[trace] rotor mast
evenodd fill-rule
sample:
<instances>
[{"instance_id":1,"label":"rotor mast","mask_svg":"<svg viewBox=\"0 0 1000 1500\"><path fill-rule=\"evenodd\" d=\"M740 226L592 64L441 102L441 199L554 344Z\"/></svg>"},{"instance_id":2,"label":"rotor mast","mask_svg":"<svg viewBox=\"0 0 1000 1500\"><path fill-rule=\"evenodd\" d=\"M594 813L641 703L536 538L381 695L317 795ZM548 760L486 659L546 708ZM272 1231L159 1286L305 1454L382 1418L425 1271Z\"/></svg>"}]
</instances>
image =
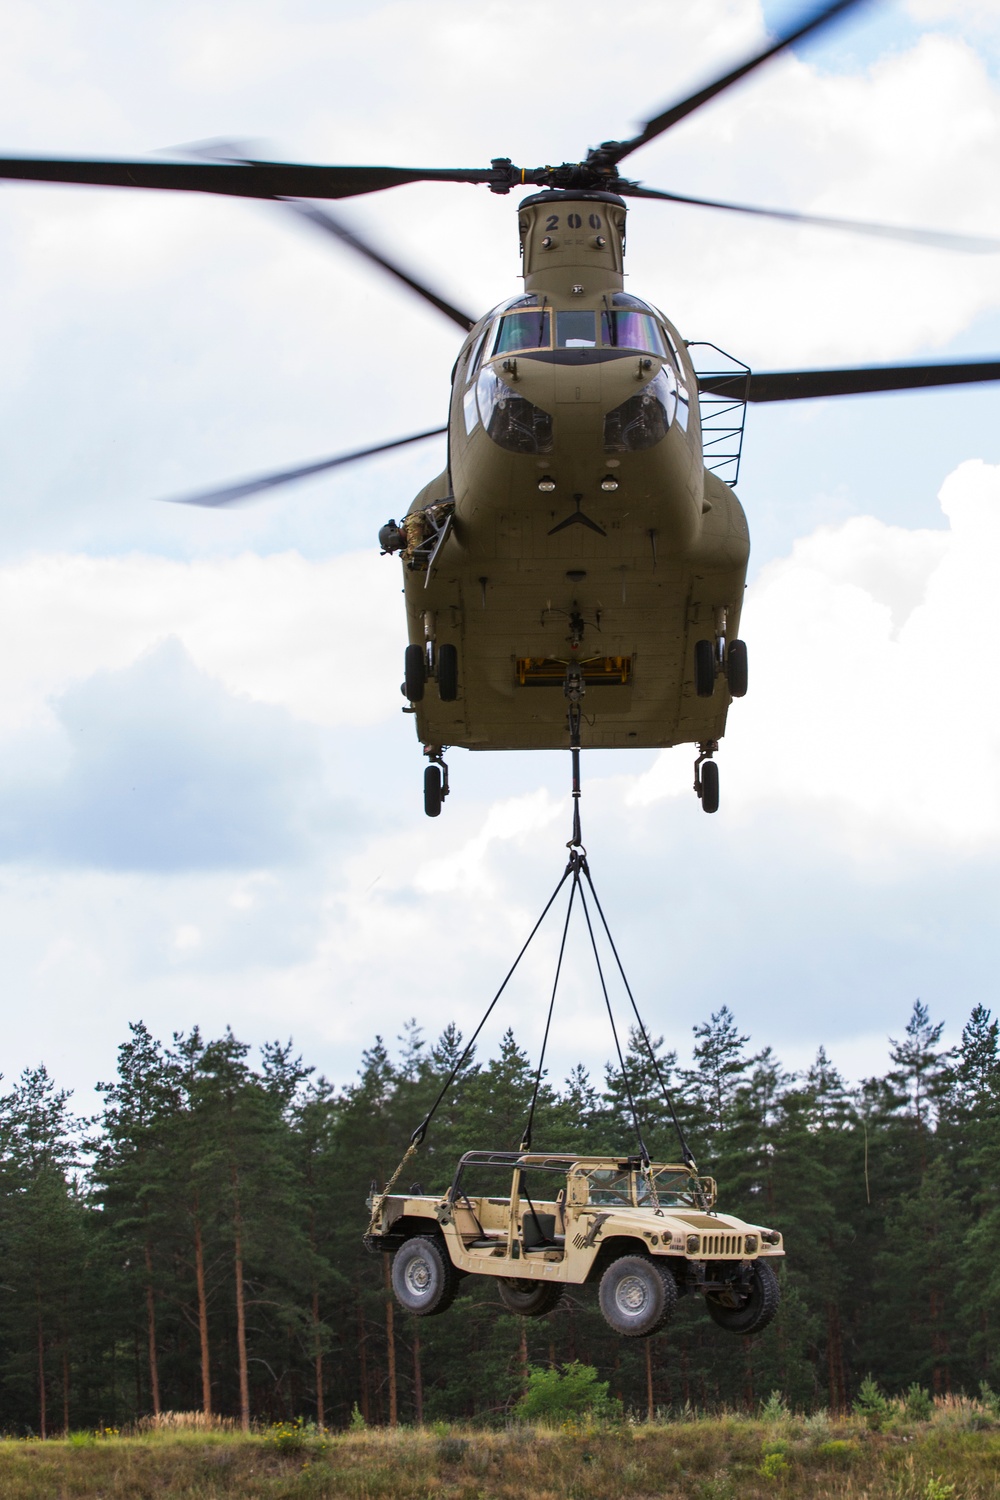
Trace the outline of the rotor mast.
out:
<instances>
[{"instance_id":1,"label":"rotor mast","mask_svg":"<svg viewBox=\"0 0 1000 1500\"><path fill-rule=\"evenodd\" d=\"M627 205L618 195L608 192L571 189L546 191L527 198L519 205L519 230L526 292L552 296L579 296L622 290Z\"/></svg>"}]
</instances>

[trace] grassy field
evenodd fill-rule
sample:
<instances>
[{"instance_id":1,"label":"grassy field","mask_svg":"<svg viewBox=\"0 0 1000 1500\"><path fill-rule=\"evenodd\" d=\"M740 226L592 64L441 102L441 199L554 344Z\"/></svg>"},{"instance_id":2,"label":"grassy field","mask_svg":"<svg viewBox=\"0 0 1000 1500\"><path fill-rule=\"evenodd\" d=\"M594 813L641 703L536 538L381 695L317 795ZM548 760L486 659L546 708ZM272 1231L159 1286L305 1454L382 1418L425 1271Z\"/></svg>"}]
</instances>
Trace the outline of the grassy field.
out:
<instances>
[{"instance_id":1,"label":"grassy field","mask_svg":"<svg viewBox=\"0 0 1000 1500\"><path fill-rule=\"evenodd\" d=\"M824 1416L763 1421L732 1416L691 1418L590 1429L569 1424L560 1429L519 1426L493 1432L452 1426L323 1434L282 1426L245 1437L229 1431L176 1427L127 1435L73 1434L69 1439L0 1441L0 1495L5 1500L59 1500L92 1496L107 1500L156 1500L165 1496L194 1500L289 1500L349 1497L357 1500L611 1500L877 1500L992 1500L1000 1495L1000 1423L975 1402L940 1402L926 1422L893 1417L882 1431L873 1431L858 1417L829 1422Z\"/></svg>"}]
</instances>

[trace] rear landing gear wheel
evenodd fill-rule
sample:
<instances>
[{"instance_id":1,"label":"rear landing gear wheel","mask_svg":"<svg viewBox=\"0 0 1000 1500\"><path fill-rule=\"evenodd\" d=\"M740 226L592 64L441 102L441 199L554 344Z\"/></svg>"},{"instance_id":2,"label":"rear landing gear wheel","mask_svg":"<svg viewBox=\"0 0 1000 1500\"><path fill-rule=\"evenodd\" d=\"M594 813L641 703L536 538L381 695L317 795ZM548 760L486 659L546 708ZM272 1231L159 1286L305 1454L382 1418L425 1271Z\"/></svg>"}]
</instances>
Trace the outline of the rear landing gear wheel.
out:
<instances>
[{"instance_id":1,"label":"rear landing gear wheel","mask_svg":"<svg viewBox=\"0 0 1000 1500\"><path fill-rule=\"evenodd\" d=\"M500 1299L508 1312L525 1317L540 1317L545 1315L557 1305L563 1294L564 1288L562 1284L540 1282L530 1279L498 1278L497 1287Z\"/></svg>"},{"instance_id":2,"label":"rear landing gear wheel","mask_svg":"<svg viewBox=\"0 0 1000 1500\"><path fill-rule=\"evenodd\" d=\"M442 701L447 702L455 701L458 695L458 658L457 649L452 643L439 646L437 654L437 677L439 696Z\"/></svg>"},{"instance_id":3,"label":"rear landing gear wheel","mask_svg":"<svg viewBox=\"0 0 1000 1500\"><path fill-rule=\"evenodd\" d=\"M728 684L731 695L735 698L744 696L747 692L748 676L747 648L742 640L736 639L729 643L726 658L726 669Z\"/></svg>"},{"instance_id":4,"label":"rear landing gear wheel","mask_svg":"<svg viewBox=\"0 0 1000 1500\"><path fill-rule=\"evenodd\" d=\"M430 817L438 817L442 807L442 773L440 767L432 764L425 768L424 777L424 806L425 814Z\"/></svg>"},{"instance_id":5,"label":"rear landing gear wheel","mask_svg":"<svg viewBox=\"0 0 1000 1500\"><path fill-rule=\"evenodd\" d=\"M718 765L713 761L709 760L704 763L701 769L701 794L702 808L705 813L714 813L718 811L720 798L719 783L719 772Z\"/></svg>"},{"instance_id":6,"label":"rear landing gear wheel","mask_svg":"<svg viewBox=\"0 0 1000 1500\"><path fill-rule=\"evenodd\" d=\"M424 648L419 645L410 645L406 647L404 659L404 694L412 704L423 700L426 677L426 661Z\"/></svg>"},{"instance_id":7,"label":"rear landing gear wheel","mask_svg":"<svg viewBox=\"0 0 1000 1500\"><path fill-rule=\"evenodd\" d=\"M696 694L700 697L711 697L714 693L716 670L716 664L714 643L710 640L702 639L695 642L694 662Z\"/></svg>"}]
</instances>

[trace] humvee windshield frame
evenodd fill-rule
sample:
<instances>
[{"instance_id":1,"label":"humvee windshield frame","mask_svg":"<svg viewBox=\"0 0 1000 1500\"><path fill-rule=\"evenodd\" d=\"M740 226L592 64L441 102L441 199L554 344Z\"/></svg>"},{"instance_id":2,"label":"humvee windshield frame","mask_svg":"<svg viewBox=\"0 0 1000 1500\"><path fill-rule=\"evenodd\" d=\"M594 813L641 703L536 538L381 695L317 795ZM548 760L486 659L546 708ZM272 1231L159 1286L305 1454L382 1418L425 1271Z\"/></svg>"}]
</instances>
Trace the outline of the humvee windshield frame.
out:
<instances>
[{"instance_id":1,"label":"humvee windshield frame","mask_svg":"<svg viewBox=\"0 0 1000 1500\"><path fill-rule=\"evenodd\" d=\"M587 1203L594 1206L641 1207L679 1207L706 1210L716 1202L716 1184L712 1178L700 1177L682 1164L650 1164L656 1197L650 1192L649 1177L639 1157L583 1156L525 1151L468 1151L460 1159L446 1198L453 1204L464 1196L463 1178L469 1168L492 1168L518 1174L518 1183L512 1185L512 1191L519 1185L523 1174L545 1173L554 1176L586 1178L587 1184Z\"/></svg>"}]
</instances>

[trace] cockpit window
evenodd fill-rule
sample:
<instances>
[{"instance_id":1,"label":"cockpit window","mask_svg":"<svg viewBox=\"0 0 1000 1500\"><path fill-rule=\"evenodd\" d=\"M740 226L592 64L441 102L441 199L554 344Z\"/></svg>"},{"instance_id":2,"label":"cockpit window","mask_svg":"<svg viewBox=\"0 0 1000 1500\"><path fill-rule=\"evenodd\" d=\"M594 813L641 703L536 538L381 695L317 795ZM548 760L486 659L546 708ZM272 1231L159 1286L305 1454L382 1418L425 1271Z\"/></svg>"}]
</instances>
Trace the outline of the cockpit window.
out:
<instances>
[{"instance_id":1,"label":"cockpit window","mask_svg":"<svg viewBox=\"0 0 1000 1500\"><path fill-rule=\"evenodd\" d=\"M663 358L668 358L664 336L653 314L625 308L613 307L601 313L602 343L614 347L651 353Z\"/></svg>"},{"instance_id":2,"label":"cockpit window","mask_svg":"<svg viewBox=\"0 0 1000 1500\"><path fill-rule=\"evenodd\" d=\"M467 384L475 376L484 342L491 326L487 324L471 347L464 375L464 379Z\"/></svg>"},{"instance_id":3,"label":"cockpit window","mask_svg":"<svg viewBox=\"0 0 1000 1500\"><path fill-rule=\"evenodd\" d=\"M596 343L596 322L594 312L581 310L558 311L556 321L557 347L594 347Z\"/></svg>"},{"instance_id":4,"label":"cockpit window","mask_svg":"<svg viewBox=\"0 0 1000 1500\"><path fill-rule=\"evenodd\" d=\"M529 311L520 311L506 314L500 321L492 352L494 356L504 353L512 353L524 350L550 347L551 339L551 318L548 308Z\"/></svg>"}]
</instances>

